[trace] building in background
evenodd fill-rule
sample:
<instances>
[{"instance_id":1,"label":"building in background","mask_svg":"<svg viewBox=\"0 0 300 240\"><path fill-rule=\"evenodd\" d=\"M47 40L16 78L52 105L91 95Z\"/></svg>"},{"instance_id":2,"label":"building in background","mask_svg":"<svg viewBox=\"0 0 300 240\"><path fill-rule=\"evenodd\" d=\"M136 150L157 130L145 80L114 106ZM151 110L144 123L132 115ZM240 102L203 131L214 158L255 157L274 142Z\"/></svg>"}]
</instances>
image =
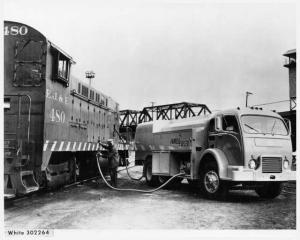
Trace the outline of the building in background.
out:
<instances>
[{"instance_id":1,"label":"building in background","mask_svg":"<svg viewBox=\"0 0 300 240\"><path fill-rule=\"evenodd\" d=\"M289 70L289 90L290 106L290 110L296 110L296 49L292 49L283 54L283 56L287 57L287 59L285 59L284 67L287 67Z\"/></svg>"},{"instance_id":2,"label":"building in background","mask_svg":"<svg viewBox=\"0 0 300 240\"><path fill-rule=\"evenodd\" d=\"M288 68L289 72L289 94L290 106L290 110L285 112L281 112L280 115L285 118L287 118L291 121L292 129L292 137L293 151L296 151L296 49L292 49L283 54L283 56L287 57L284 63L284 67Z\"/></svg>"}]
</instances>

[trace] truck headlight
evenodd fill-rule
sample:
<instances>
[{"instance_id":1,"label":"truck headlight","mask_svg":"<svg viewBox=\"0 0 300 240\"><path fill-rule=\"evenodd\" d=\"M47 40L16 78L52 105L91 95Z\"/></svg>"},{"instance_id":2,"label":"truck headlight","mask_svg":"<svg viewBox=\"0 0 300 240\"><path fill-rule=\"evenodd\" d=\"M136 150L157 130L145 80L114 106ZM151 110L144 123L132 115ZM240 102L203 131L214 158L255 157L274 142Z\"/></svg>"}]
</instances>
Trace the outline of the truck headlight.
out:
<instances>
[{"instance_id":1,"label":"truck headlight","mask_svg":"<svg viewBox=\"0 0 300 240\"><path fill-rule=\"evenodd\" d=\"M249 168L251 169L255 169L257 166L257 164L255 160L253 159L251 159L248 164Z\"/></svg>"},{"instance_id":2,"label":"truck headlight","mask_svg":"<svg viewBox=\"0 0 300 240\"><path fill-rule=\"evenodd\" d=\"M288 160L284 160L283 163L284 170L285 169L287 169L289 165L289 161Z\"/></svg>"}]
</instances>

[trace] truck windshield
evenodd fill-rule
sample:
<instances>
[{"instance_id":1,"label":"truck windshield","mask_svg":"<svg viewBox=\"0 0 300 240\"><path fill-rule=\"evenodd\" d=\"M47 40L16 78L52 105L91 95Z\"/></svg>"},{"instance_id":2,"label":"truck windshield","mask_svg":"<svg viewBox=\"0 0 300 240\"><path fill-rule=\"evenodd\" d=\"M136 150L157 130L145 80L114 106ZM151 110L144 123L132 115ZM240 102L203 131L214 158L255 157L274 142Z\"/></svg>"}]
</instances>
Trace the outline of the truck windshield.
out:
<instances>
[{"instance_id":1,"label":"truck windshield","mask_svg":"<svg viewBox=\"0 0 300 240\"><path fill-rule=\"evenodd\" d=\"M288 135L288 131L284 123L281 119L273 117L266 116L250 115L245 115L241 118L243 129L246 133L257 134L263 134L282 135Z\"/></svg>"}]
</instances>

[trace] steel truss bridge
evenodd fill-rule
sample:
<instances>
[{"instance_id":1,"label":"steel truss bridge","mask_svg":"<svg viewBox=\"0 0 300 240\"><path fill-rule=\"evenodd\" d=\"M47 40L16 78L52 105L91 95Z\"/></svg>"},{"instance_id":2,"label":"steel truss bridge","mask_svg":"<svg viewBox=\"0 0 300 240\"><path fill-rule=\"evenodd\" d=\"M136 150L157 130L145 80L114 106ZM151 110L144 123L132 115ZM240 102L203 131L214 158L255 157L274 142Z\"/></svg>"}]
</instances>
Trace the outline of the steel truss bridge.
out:
<instances>
[{"instance_id":1,"label":"steel truss bridge","mask_svg":"<svg viewBox=\"0 0 300 240\"><path fill-rule=\"evenodd\" d=\"M133 139L137 125L141 123L153 121L153 119L158 120L163 120L180 119L197 116L204 115L212 113L207 106L203 104L199 104L186 102L177 103L162 105L153 106L142 108L144 109L140 111L134 110L124 110L120 111L120 133L128 140Z\"/></svg>"}]
</instances>

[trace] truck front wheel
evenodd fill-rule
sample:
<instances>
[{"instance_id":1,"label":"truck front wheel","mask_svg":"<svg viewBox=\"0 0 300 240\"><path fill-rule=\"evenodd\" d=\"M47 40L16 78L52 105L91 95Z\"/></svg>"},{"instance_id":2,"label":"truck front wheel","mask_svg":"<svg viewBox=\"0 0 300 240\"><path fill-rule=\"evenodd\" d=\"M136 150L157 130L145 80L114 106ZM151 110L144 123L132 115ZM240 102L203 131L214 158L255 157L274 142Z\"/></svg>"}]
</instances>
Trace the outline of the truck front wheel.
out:
<instances>
[{"instance_id":1,"label":"truck front wheel","mask_svg":"<svg viewBox=\"0 0 300 240\"><path fill-rule=\"evenodd\" d=\"M258 195L262 198L271 199L275 198L280 195L280 194L282 190L282 183L278 182L273 182L269 183L265 183L262 187L259 187L255 190Z\"/></svg>"},{"instance_id":2,"label":"truck front wheel","mask_svg":"<svg viewBox=\"0 0 300 240\"><path fill-rule=\"evenodd\" d=\"M158 176L154 176L152 173L152 158L148 158L145 162L144 165L143 170L146 181L146 183L150 186L154 186L158 185Z\"/></svg>"},{"instance_id":3,"label":"truck front wheel","mask_svg":"<svg viewBox=\"0 0 300 240\"><path fill-rule=\"evenodd\" d=\"M219 176L218 171L218 169L216 163L212 162L205 164L203 170L201 170L200 177L200 189L204 196L210 199L225 199L228 193L228 188L226 182L222 181Z\"/></svg>"}]
</instances>

